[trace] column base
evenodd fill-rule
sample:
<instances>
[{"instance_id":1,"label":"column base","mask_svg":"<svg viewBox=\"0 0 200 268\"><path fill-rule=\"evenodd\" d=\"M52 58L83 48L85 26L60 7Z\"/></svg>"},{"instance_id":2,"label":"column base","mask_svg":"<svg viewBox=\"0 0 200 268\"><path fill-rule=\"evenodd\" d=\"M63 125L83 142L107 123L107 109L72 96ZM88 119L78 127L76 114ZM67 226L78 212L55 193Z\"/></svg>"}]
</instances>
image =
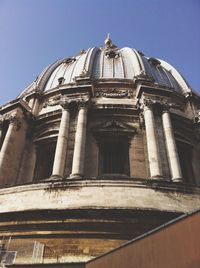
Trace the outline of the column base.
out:
<instances>
[{"instance_id":1,"label":"column base","mask_svg":"<svg viewBox=\"0 0 200 268\"><path fill-rule=\"evenodd\" d=\"M175 182L179 182L179 183L183 182L183 179L181 178L172 178L172 181Z\"/></svg>"},{"instance_id":2,"label":"column base","mask_svg":"<svg viewBox=\"0 0 200 268\"><path fill-rule=\"evenodd\" d=\"M82 179L83 177L83 175L81 174L76 173L74 174L70 174L69 178L72 179Z\"/></svg>"},{"instance_id":3,"label":"column base","mask_svg":"<svg viewBox=\"0 0 200 268\"><path fill-rule=\"evenodd\" d=\"M155 180L164 180L163 176L159 175L154 175L156 176L151 176L150 179Z\"/></svg>"},{"instance_id":4,"label":"column base","mask_svg":"<svg viewBox=\"0 0 200 268\"><path fill-rule=\"evenodd\" d=\"M63 177L59 175L51 175L48 180L58 180L63 179Z\"/></svg>"}]
</instances>

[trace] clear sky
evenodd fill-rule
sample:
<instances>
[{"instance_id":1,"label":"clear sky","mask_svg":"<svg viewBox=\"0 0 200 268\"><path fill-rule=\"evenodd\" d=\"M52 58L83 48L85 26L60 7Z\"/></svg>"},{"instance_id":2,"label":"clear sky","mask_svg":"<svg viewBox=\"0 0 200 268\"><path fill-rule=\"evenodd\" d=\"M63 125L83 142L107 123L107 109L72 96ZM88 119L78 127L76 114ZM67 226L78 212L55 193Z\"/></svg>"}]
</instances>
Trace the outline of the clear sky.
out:
<instances>
[{"instance_id":1,"label":"clear sky","mask_svg":"<svg viewBox=\"0 0 200 268\"><path fill-rule=\"evenodd\" d=\"M199 65L200 57L200 0L0 0L0 97L0 104L14 99L27 85L31 83L40 72L48 65L54 61L65 56L76 55L83 48L88 48L92 46L102 46L107 33L111 33L111 37L114 43L120 47L127 46L141 50L147 56L160 58L167 61L178 69L188 81L192 88L200 92L200 69Z\"/></svg>"}]
</instances>

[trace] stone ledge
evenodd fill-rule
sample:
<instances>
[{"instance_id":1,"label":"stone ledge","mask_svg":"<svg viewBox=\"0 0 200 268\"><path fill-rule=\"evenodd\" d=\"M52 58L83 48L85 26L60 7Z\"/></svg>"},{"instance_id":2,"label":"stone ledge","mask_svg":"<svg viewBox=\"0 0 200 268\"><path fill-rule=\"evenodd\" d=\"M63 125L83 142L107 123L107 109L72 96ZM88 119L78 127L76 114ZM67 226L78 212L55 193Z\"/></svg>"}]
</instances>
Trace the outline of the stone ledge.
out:
<instances>
[{"instance_id":1,"label":"stone ledge","mask_svg":"<svg viewBox=\"0 0 200 268\"><path fill-rule=\"evenodd\" d=\"M50 178L42 181L38 181L33 183L29 183L21 185L17 185L3 188L0 189L0 195L4 195L10 193L39 190L63 190L68 188L79 187L77 188L86 187L97 187L108 186L106 187L112 186L119 187L123 186L124 187L147 188L159 190L172 191L183 193L194 194L200 194L200 187L178 182L174 182L163 180L159 180L132 178L127 179L127 177L115 178L108 177L106 178L98 178L91 177L93 178L76 179L72 179L68 178L63 180L62 178Z\"/></svg>"},{"instance_id":2,"label":"stone ledge","mask_svg":"<svg viewBox=\"0 0 200 268\"><path fill-rule=\"evenodd\" d=\"M31 184L7 188L0 191L0 196L1 212L41 210L50 209L56 209L60 210L65 209L95 209L99 208L108 209L116 209L120 208L125 209L137 209L139 208L143 210L151 209L167 211L182 212L187 212L196 209L200 207L199 188L193 187L187 187L179 183L163 182L164 181L137 180L133 181L125 179L115 180L99 180L95 179L91 180L83 179L85 180L78 179L80 180L64 180L41 182L35 184Z\"/></svg>"}]
</instances>

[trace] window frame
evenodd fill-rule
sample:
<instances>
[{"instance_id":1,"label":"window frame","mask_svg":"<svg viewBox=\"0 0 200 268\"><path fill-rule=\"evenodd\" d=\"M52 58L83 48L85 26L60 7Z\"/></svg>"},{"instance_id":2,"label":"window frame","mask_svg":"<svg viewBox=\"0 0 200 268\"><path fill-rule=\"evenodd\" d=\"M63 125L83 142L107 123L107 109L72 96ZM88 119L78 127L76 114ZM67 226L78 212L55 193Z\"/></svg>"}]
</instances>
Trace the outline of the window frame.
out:
<instances>
[{"instance_id":1,"label":"window frame","mask_svg":"<svg viewBox=\"0 0 200 268\"><path fill-rule=\"evenodd\" d=\"M41 141L35 144L36 148L36 158L34 170L33 180L36 181L45 180L51 177L53 169L54 160L55 156L56 144L56 140L54 139L46 139L48 140ZM50 154L50 165L46 165L45 163L45 169L47 169L43 172L41 170L41 166L44 165L45 162L48 162L48 158ZM42 176L42 175L40 176L41 173L46 173L48 175ZM42 148L44 148L45 153L41 153ZM45 158L42 157L45 156ZM49 147L47 148L44 147Z\"/></svg>"},{"instance_id":2,"label":"window frame","mask_svg":"<svg viewBox=\"0 0 200 268\"><path fill-rule=\"evenodd\" d=\"M100 124L93 128L93 133L97 141L98 146L99 150L98 155L98 177L113 177L111 176L120 177L126 177L126 178L130 176L130 159L129 154L131 141L137 132L136 128L131 125L127 123L125 123L120 120L112 119L114 120L105 121L104 123ZM123 173L106 173L102 172L102 165L101 160L102 162L101 150L100 146L104 143L109 141L110 140L117 140L122 142L126 144L126 151L127 155L126 166Z\"/></svg>"},{"instance_id":3,"label":"window frame","mask_svg":"<svg viewBox=\"0 0 200 268\"><path fill-rule=\"evenodd\" d=\"M113 135L113 133L111 133L111 134L104 137L104 136L100 138L99 143L99 156L98 175L101 176L110 176L114 175L130 176L130 168L129 149L130 145L129 142L128 137L121 135ZM105 146L108 144L108 146L112 144L116 144L117 143L122 144L120 145L124 146L123 150L123 154L122 156L120 160L119 160L117 156L114 160L112 159L111 158L110 162L116 162L115 164L117 165L118 160L119 162L122 161L124 162L121 162L122 168L121 166L121 171L117 172L115 172L114 167L111 167L110 170L111 168L110 172L106 172L106 169L108 168L105 167L104 158L109 156L105 156L106 153L105 152L103 148ZM115 153L113 152L112 152L111 155ZM113 172L112 173L112 168L113 168ZM119 145L119 147L118 150L120 147ZM122 159L123 157L123 160L121 160Z\"/></svg>"}]
</instances>

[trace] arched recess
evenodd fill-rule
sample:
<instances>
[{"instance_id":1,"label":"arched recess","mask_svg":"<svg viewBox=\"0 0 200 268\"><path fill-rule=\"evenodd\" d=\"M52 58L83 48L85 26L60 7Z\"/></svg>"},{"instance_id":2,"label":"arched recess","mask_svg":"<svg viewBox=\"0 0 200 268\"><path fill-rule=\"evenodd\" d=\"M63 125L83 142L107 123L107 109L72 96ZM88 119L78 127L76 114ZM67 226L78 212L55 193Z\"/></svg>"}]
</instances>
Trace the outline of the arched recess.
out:
<instances>
[{"instance_id":1,"label":"arched recess","mask_svg":"<svg viewBox=\"0 0 200 268\"><path fill-rule=\"evenodd\" d=\"M178 153L181 169L182 174L184 183L195 184L195 181L193 168L192 164L193 154L193 148L194 150L192 143L185 137L181 134L179 133L175 133L175 136Z\"/></svg>"},{"instance_id":2,"label":"arched recess","mask_svg":"<svg viewBox=\"0 0 200 268\"><path fill-rule=\"evenodd\" d=\"M34 139L35 148L36 156L33 179L35 181L48 179L52 174L53 165L54 161L56 145L57 138L58 134L58 130L53 130L45 131Z\"/></svg>"}]
</instances>

